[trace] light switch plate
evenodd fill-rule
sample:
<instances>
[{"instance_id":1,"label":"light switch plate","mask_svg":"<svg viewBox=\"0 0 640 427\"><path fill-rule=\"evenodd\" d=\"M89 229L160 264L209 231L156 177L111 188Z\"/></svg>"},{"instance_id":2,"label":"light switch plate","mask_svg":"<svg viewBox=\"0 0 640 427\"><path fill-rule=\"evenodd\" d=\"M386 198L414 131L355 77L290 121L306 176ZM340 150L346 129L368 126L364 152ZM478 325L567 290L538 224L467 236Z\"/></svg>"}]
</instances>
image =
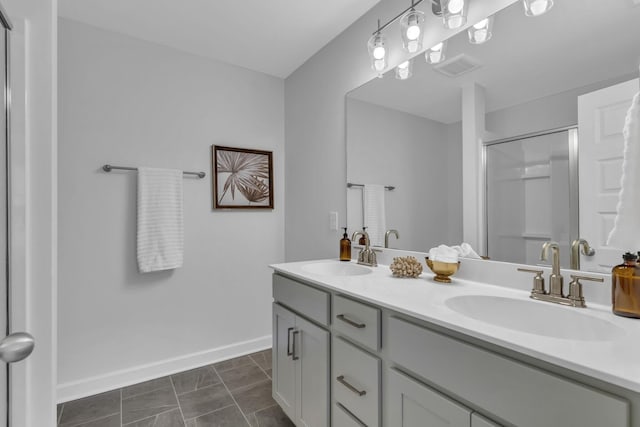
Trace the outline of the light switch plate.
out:
<instances>
[{"instance_id":1,"label":"light switch plate","mask_svg":"<svg viewBox=\"0 0 640 427\"><path fill-rule=\"evenodd\" d=\"M329 212L329 224L330 230L338 231L338 212L332 211L333 212Z\"/></svg>"}]
</instances>

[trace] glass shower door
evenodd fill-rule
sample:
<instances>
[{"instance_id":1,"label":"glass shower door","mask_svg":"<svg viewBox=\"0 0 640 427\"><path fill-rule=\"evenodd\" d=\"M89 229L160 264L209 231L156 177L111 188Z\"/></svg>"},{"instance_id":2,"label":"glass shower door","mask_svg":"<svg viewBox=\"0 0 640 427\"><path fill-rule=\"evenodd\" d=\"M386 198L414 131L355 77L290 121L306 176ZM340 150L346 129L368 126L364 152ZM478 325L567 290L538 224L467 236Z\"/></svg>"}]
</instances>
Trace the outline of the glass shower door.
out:
<instances>
[{"instance_id":1,"label":"glass shower door","mask_svg":"<svg viewBox=\"0 0 640 427\"><path fill-rule=\"evenodd\" d=\"M501 261L530 264L540 264L541 245L546 241L552 240L559 243L561 250L561 266L569 268L570 242L577 237L577 215L574 204L572 183L577 181L577 172L573 158L572 139L576 137L576 129L569 129L509 139L486 145L486 188L487 250L489 258Z\"/></svg>"}]
</instances>

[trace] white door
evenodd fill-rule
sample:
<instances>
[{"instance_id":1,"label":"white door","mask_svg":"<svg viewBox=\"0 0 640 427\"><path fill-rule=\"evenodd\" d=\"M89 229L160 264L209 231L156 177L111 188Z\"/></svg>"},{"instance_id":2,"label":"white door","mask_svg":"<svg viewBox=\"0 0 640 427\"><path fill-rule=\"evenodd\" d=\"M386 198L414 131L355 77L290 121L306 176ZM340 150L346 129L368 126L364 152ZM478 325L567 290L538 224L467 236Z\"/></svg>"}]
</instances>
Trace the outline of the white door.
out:
<instances>
[{"instance_id":1,"label":"white door","mask_svg":"<svg viewBox=\"0 0 640 427\"><path fill-rule=\"evenodd\" d=\"M296 317L296 330L300 332L293 338L294 349L292 354L297 361L296 373L297 391L297 425L301 427L326 427L330 425L329 418L329 332L307 321L300 317Z\"/></svg>"},{"instance_id":2,"label":"white door","mask_svg":"<svg viewBox=\"0 0 640 427\"><path fill-rule=\"evenodd\" d=\"M636 79L600 90L578 97L579 150L579 195L580 237L586 239L595 250L595 255L590 257L584 256L581 252L581 269L592 271L610 272L612 267L620 263L622 253L628 250L640 250L640 248L616 248L607 246L606 241L614 223L620 187L621 171L623 159L624 139L622 134L626 113L630 106L633 96L639 91L639 80Z\"/></svg>"}]
</instances>

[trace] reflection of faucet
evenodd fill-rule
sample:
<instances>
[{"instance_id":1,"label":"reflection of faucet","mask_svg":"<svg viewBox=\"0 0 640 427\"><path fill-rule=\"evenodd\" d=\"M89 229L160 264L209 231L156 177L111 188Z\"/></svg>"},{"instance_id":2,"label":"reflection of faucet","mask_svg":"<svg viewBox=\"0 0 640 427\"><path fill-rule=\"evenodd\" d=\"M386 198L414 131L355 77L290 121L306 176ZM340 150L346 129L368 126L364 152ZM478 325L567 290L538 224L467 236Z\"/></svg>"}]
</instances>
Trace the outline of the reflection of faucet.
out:
<instances>
[{"instance_id":1,"label":"reflection of faucet","mask_svg":"<svg viewBox=\"0 0 640 427\"><path fill-rule=\"evenodd\" d=\"M571 253L570 268L574 270L580 270L580 247L582 247L582 253L586 256L593 256L595 253L595 249L591 248L588 242L584 239L577 239L572 242L571 249Z\"/></svg>"},{"instance_id":2,"label":"reflection of faucet","mask_svg":"<svg viewBox=\"0 0 640 427\"><path fill-rule=\"evenodd\" d=\"M360 235L364 236L365 240L365 247L361 250L359 254L357 263L360 264L374 267L377 266L376 254L370 247L370 242L368 233L365 231L355 231L352 236L352 241L356 241L356 238Z\"/></svg>"},{"instance_id":3,"label":"reflection of faucet","mask_svg":"<svg viewBox=\"0 0 640 427\"><path fill-rule=\"evenodd\" d=\"M563 278L560 272L560 253L559 243L552 241L548 241L543 244L541 254L540 261L547 261L549 249L552 249L552 273L550 276L550 290L549 294L553 297L563 297Z\"/></svg>"},{"instance_id":4,"label":"reflection of faucet","mask_svg":"<svg viewBox=\"0 0 640 427\"><path fill-rule=\"evenodd\" d=\"M387 230L385 234L385 243L384 247L386 248L390 247L388 245L389 236L390 234L394 234L397 240L398 238L399 240L399 235L398 231L394 229L389 229L391 230Z\"/></svg>"}]
</instances>

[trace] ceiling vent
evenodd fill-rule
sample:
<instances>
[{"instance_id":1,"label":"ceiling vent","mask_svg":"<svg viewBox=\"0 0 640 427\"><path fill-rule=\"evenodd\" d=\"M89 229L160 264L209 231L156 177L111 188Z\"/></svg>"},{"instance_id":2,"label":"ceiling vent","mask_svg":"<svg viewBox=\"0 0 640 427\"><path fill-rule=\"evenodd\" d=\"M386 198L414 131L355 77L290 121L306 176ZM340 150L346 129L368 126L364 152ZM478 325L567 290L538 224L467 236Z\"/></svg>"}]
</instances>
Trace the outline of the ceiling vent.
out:
<instances>
[{"instance_id":1,"label":"ceiling vent","mask_svg":"<svg viewBox=\"0 0 640 427\"><path fill-rule=\"evenodd\" d=\"M464 54L460 54L452 58L434 66L435 70L451 78L455 78L472 71L481 67L481 64L476 60Z\"/></svg>"}]
</instances>

